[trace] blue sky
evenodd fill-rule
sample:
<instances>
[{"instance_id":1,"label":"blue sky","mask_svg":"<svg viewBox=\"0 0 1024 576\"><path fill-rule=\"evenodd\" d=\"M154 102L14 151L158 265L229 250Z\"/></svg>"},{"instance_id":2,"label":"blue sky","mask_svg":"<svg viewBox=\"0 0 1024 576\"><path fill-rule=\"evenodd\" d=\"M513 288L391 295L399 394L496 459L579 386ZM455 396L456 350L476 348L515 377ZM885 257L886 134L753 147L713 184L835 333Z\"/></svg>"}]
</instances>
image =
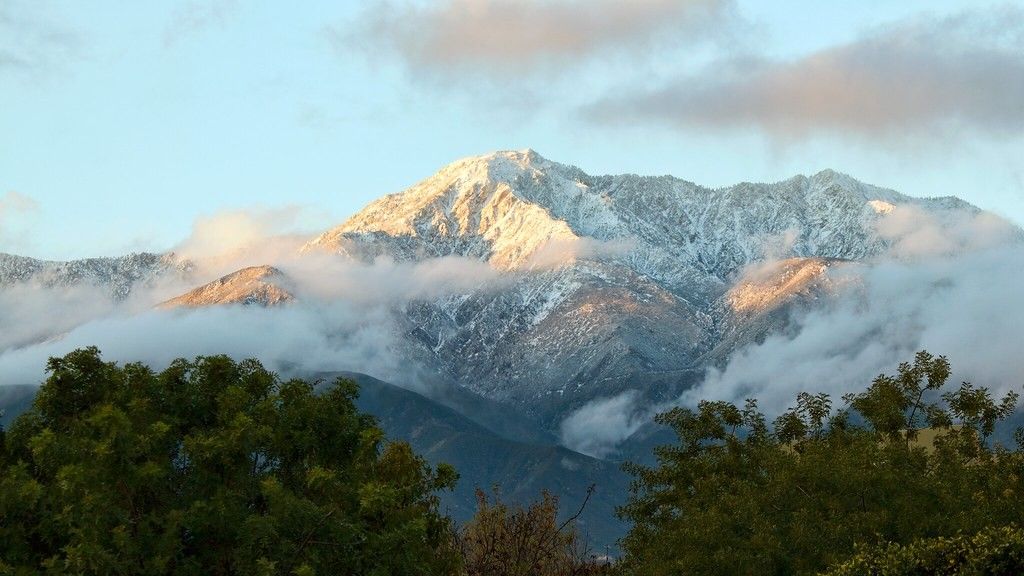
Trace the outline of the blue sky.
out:
<instances>
[{"instance_id":1,"label":"blue sky","mask_svg":"<svg viewBox=\"0 0 1024 576\"><path fill-rule=\"evenodd\" d=\"M339 222L379 195L400 190L458 158L499 149L533 148L550 159L577 165L591 173L671 174L713 187L744 181L772 181L829 167L912 195L956 195L1024 224L1024 73L1024 6L1004 3L929 1L836 3L708 0L458 0L322 3L246 2L227 0L149 2L0 0L0 251L59 259L171 248L188 237L195 219L228 211L296 207L279 231L318 230Z\"/></svg>"}]
</instances>

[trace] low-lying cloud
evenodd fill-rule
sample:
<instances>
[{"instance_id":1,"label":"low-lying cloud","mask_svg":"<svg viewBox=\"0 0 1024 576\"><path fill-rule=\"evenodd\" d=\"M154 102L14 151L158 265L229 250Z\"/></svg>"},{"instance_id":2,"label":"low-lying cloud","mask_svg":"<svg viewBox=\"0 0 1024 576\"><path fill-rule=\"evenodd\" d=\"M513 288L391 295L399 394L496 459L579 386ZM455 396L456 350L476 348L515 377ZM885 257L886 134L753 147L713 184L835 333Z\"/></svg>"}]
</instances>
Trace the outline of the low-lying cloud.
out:
<instances>
[{"instance_id":1,"label":"low-lying cloud","mask_svg":"<svg viewBox=\"0 0 1024 576\"><path fill-rule=\"evenodd\" d=\"M354 44L378 50L382 48L396 55L415 73L431 73L449 77L467 73L499 79L504 75L552 71L603 55L650 49L654 44L687 42L706 37L715 24L731 15L731 0L635 0L627 3L617 0L441 0L425 4L385 1L373 2L356 25L355 33L334 29L330 30L332 38L346 46Z\"/></svg>"},{"instance_id":2,"label":"low-lying cloud","mask_svg":"<svg viewBox=\"0 0 1024 576\"><path fill-rule=\"evenodd\" d=\"M567 417L560 427L564 445L598 457L610 454L656 414L677 405L692 406L705 399L726 400L739 404L754 397L768 414L778 414L792 405L799 392L827 392L836 399L848 392L863 390L878 374L891 373L921 349L948 356L954 370L950 382L970 381L1000 394L1024 386L1024 358L1019 351L1024 334L1024 240L1020 229L991 213L969 211L927 212L912 206L899 206L878 221L877 232L890 246L886 253L871 261L838 264L828 268L829 284L837 293L816 301L814 307L795 317L787 328L734 352L724 367L709 369L702 382L675 401L657 406L645 403L641 395L631 392L590 402ZM780 239L768 238L765 252L770 255ZM752 269L768 271L771 261Z\"/></svg>"},{"instance_id":3,"label":"low-lying cloud","mask_svg":"<svg viewBox=\"0 0 1024 576\"><path fill-rule=\"evenodd\" d=\"M398 313L404 303L419 298L435 298L483 286L493 275L486 263L459 258L445 258L414 263L396 263L387 259L368 264L339 257L308 256L280 264L296 291L297 302L270 308L242 305L156 310L151 307L167 295L153 287L138 286L129 301L115 304L104 290L88 285L46 288L29 283L0 290L0 314L13 328L0 335L0 385L40 382L47 357L62 355L80 346L97 345L108 359L124 362L141 361L160 368L175 358L224 353L236 358L257 357L271 369L287 374L345 370L363 372L399 384L415 388L425 385L404 335L407 329Z\"/></svg>"},{"instance_id":4,"label":"low-lying cloud","mask_svg":"<svg viewBox=\"0 0 1024 576\"><path fill-rule=\"evenodd\" d=\"M990 135L1017 137L1024 132L1024 10L1007 7L983 12L969 12L946 18L923 17L876 30L848 44L831 47L791 60L771 60L757 56L729 57L695 75L689 75L654 89L625 87L585 109L587 118L605 124L630 124L640 121L672 125L682 130L703 129L755 129L775 138L790 139L826 133L843 136L900 138L944 134L965 128Z\"/></svg>"},{"instance_id":5,"label":"low-lying cloud","mask_svg":"<svg viewBox=\"0 0 1024 576\"><path fill-rule=\"evenodd\" d=\"M197 218L188 237L171 250L178 256L189 261L198 268L197 277L208 280L244 267L272 263L294 258L298 251L311 237L310 211L300 206L288 206L280 208L268 208L224 211Z\"/></svg>"},{"instance_id":6,"label":"low-lying cloud","mask_svg":"<svg viewBox=\"0 0 1024 576\"><path fill-rule=\"evenodd\" d=\"M1024 250L1020 230L990 213L957 212L941 217L909 207L900 207L879 221L878 232L890 242L890 252L875 261L834 267L828 272L844 290L831 301L796 318L792 329L737 351L723 370L711 370L702 384L683 396L684 405L706 398L734 400L757 398L768 411L780 411L790 405L798 392L827 392L836 396L865 387L879 373L890 372L920 349L949 356L954 370L953 380L968 380L1001 392L1024 385L1024 358L1016 351L1024 334Z\"/></svg>"},{"instance_id":7,"label":"low-lying cloud","mask_svg":"<svg viewBox=\"0 0 1024 576\"><path fill-rule=\"evenodd\" d=\"M638 430L642 425L650 420L652 414L640 406L638 392L633 389L612 397L602 398L589 402L564 419L560 428L560 435L563 445L573 450L598 458L602 458L613 452L619 444Z\"/></svg>"}]
</instances>

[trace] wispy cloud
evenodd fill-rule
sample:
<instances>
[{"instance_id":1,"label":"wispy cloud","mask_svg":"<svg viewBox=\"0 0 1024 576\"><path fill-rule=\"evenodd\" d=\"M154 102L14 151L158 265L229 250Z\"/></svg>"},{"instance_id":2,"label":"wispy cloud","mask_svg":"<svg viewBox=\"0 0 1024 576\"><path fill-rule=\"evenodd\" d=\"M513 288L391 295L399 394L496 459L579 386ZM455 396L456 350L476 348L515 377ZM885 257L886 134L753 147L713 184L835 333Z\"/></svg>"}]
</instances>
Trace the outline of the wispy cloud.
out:
<instances>
[{"instance_id":1,"label":"wispy cloud","mask_svg":"<svg viewBox=\"0 0 1024 576\"><path fill-rule=\"evenodd\" d=\"M176 6L171 18L164 30L163 41L165 47L170 47L190 36L196 35L213 26L222 26L237 10L240 4L235 0L189 0Z\"/></svg>"},{"instance_id":2,"label":"wispy cloud","mask_svg":"<svg viewBox=\"0 0 1024 576\"><path fill-rule=\"evenodd\" d=\"M716 23L732 15L732 0L636 0L629 2L618 0L442 0L424 5L382 0L371 3L353 29L332 27L329 31L336 42L347 47L354 45L377 52L382 48L395 54L416 74L432 74L447 77L466 74L512 84L521 80L521 75L556 70L563 72L574 64L613 53L647 50L659 45L691 42L708 36Z\"/></svg>"},{"instance_id":3,"label":"wispy cloud","mask_svg":"<svg viewBox=\"0 0 1024 576\"><path fill-rule=\"evenodd\" d=\"M600 123L619 124L641 121L674 126L682 130L705 129L755 129L775 138L790 139L825 133L866 138L920 136L967 128L991 135L1021 136L1024 132L1024 13L1018 8L1006 7L987 11L968 12L946 18L920 17L871 31L851 43L828 48L791 60L770 60L757 56L731 57L695 75L688 75L654 89L626 87L586 108L585 116Z\"/></svg>"},{"instance_id":4,"label":"wispy cloud","mask_svg":"<svg viewBox=\"0 0 1024 576\"><path fill-rule=\"evenodd\" d=\"M652 418L652 414L640 408L638 391L628 390L616 396L597 399L589 402L566 417L560 425L560 435L563 445L573 450L598 458L602 458L613 452L620 443L626 439Z\"/></svg>"},{"instance_id":5,"label":"wispy cloud","mask_svg":"<svg viewBox=\"0 0 1024 576\"><path fill-rule=\"evenodd\" d=\"M85 44L80 33L68 26L50 17L40 3L18 0L4 0L0 5L0 74L14 74L24 77L38 78L81 56Z\"/></svg>"},{"instance_id":6,"label":"wispy cloud","mask_svg":"<svg viewBox=\"0 0 1024 576\"><path fill-rule=\"evenodd\" d=\"M9 191L0 197L0 251L3 251L8 244L18 244L24 228L18 220L39 210L39 206L35 200L25 195L15 191Z\"/></svg>"}]
</instances>

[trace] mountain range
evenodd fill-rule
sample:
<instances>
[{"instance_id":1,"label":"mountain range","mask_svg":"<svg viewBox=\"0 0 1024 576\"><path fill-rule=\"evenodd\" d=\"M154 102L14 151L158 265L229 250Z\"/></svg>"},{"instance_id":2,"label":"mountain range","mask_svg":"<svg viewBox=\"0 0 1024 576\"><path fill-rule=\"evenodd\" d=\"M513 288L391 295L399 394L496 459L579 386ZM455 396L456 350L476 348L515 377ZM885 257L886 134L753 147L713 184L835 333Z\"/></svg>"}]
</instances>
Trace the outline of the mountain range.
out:
<instances>
[{"instance_id":1,"label":"mountain range","mask_svg":"<svg viewBox=\"0 0 1024 576\"><path fill-rule=\"evenodd\" d=\"M418 367L415 386L393 375L391 385L359 373L368 408L394 436L409 439L433 460L455 460L476 484L520 482L528 489L550 487L571 500L591 480L623 493L626 481L615 465L561 447L560 426L568 416L591 403L628 393L647 406L670 402L701 379L708 367L722 367L736 349L786 330L793 314L816 307L836 288L831 270L880 257L894 241L879 230L881 220L908 209L940 220L980 210L956 197L914 198L828 170L775 183L743 183L715 190L670 176L595 176L527 150L496 153L457 161L406 190L376 200L340 225L313 236L288 259L247 266L216 279L202 277L202 266L169 252L53 263L0 253L0 291L27 285L62 288L86 285L97 287L114 302L146 294L149 287L174 283L190 286L179 295L147 303L166 312L225 306L269 308L318 305L325 297L308 286L312 267L300 263L320 259L357 263L436 264L443 285L447 268L460 270L460 281L445 289L398 299L389 305L400 361ZM592 528L607 542L622 526L594 521ZM450 506L461 510L473 502L465 483ZM647 446L652 433L645 428L636 444ZM610 518L610 499L596 504ZM337 365L335 372L353 371L353 366Z\"/></svg>"}]
</instances>

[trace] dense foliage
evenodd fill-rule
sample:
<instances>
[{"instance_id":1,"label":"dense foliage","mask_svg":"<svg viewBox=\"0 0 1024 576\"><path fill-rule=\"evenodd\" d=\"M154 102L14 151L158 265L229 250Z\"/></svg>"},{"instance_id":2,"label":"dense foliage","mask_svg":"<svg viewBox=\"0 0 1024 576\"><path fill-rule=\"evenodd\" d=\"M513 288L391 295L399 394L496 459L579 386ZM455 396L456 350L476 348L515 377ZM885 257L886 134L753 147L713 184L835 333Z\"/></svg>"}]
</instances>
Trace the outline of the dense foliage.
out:
<instances>
[{"instance_id":1,"label":"dense foliage","mask_svg":"<svg viewBox=\"0 0 1024 576\"><path fill-rule=\"evenodd\" d=\"M972 535L960 535L918 540L909 545L891 543L874 547L862 547L853 558L827 572L826 576L995 576L1024 574L1024 530L1014 526L987 529Z\"/></svg>"},{"instance_id":2,"label":"dense foliage","mask_svg":"<svg viewBox=\"0 0 1024 576\"><path fill-rule=\"evenodd\" d=\"M896 376L879 376L865 392L844 397L844 406L835 411L828 395L800 394L795 407L783 414L769 427L753 400L742 408L727 402L702 402L696 411L679 407L657 417L676 432L679 443L656 449L657 466L628 466L635 479L631 500L620 512L635 525L623 542L625 553L621 567L626 574L644 575L679 574L814 574L852 557L857 544L902 543L1013 524L1024 517L1024 460L1020 452L988 445L996 423L1013 412L1018 396L1013 393L997 402L987 390L966 383L951 392L940 393L951 372L947 359L921 352L912 364L901 365Z\"/></svg>"},{"instance_id":3,"label":"dense foliage","mask_svg":"<svg viewBox=\"0 0 1024 576\"><path fill-rule=\"evenodd\" d=\"M450 521L438 513L437 490L452 486L457 476L450 467L429 468L405 443L386 442L372 418L357 411L353 403L356 385L342 380L319 395L310 383L297 380L283 382L251 360L238 363L222 356L176 361L159 374L140 364L120 366L103 361L96 349L85 349L49 361L49 376L29 412L20 416L3 437L0 452L0 574L424 574L450 574L459 567Z\"/></svg>"}]
</instances>

